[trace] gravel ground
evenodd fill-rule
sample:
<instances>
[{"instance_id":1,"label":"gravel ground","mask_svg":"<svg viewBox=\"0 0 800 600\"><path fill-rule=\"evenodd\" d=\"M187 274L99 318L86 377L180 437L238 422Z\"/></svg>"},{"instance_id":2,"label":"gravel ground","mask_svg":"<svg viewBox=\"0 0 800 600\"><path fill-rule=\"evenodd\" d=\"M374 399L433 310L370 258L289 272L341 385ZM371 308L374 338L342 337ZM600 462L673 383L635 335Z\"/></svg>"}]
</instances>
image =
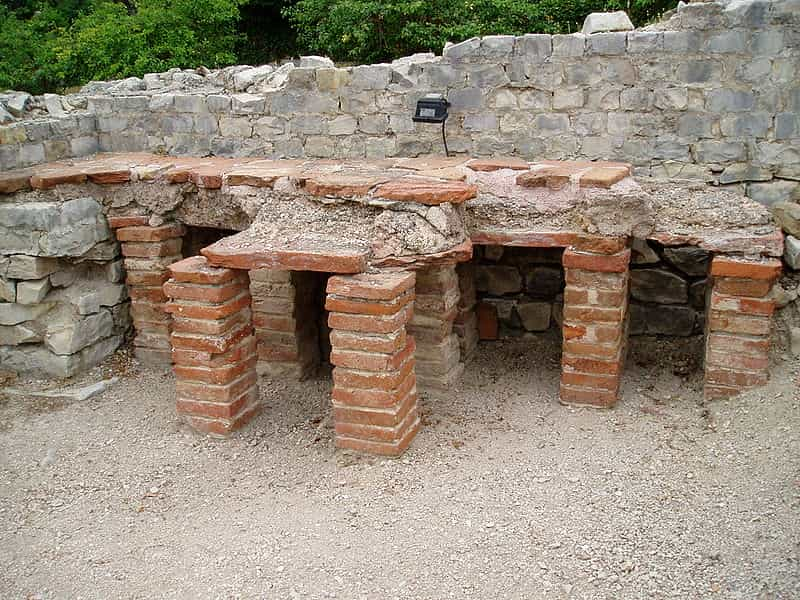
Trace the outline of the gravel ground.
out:
<instances>
[{"instance_id":1,"label":"gravel ground","mask_svg":"<svg viewBox=\"0 0 800 600\"><path fill-rule=\"evenodd\" d=\"M671 343L635 338L625 378L624 400L612 412L564 408L557 403L558 342L550 336L483 345L456 392L423 396L424 426L408 454L395 461L334 452L328 406L329 376L304 382L262 381L263 413L249 428L227 442L200 438L175 421L172 375L140 371L122 355L84 378L93 381L110 372L123 375L109 391L88 401L69 403L0 396L0 597L5 598L632 598L800 598L800 405L796 363L777 355L770 386L731 401L702 404L698 367L700 339Z\"/></svg>"}]
</instances>

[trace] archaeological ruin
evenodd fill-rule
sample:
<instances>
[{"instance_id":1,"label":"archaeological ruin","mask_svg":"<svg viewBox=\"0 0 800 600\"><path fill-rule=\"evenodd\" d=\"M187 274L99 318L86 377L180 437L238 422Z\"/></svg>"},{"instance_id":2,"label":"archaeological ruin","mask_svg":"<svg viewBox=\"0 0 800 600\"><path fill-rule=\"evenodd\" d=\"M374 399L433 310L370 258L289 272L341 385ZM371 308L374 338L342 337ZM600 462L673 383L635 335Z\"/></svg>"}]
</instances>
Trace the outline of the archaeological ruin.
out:
<instances>
[{"instance_id":1,"label":"archaeological ruin","mask_svg":"<svg viewBox=\"0 0 800 600\"><path fill-rule=\"evenodd\" d=\"M704 336L704 396L724 399L767 382L776 284L783 270L798 269L800 247L800 2L733 1L683 3L662 22L634 31L624 13L588 18L584 32L566 35L491 36L447 46L440 57L424 53L386 64L339 68L326 58L308 57L280 66L177 70L114 82L92 82L73 95L33 97L21 92L0 92L0 367L25 374L68 377L98 364L129 339L142 366L174 371L177 414L195 430L222 437L243 426L259 411L259 377L307 377L323 363L333 364L332 411L337 447L390 456L402 455L420 428L417 392L452 389L481 342L559 329L562 342L560 402L606 409L618 403L629 335ZM451 103L444 127L451 156L444 155L441 127L412 120L418 99L440 93Z\"/></svg>"}]
</instances>

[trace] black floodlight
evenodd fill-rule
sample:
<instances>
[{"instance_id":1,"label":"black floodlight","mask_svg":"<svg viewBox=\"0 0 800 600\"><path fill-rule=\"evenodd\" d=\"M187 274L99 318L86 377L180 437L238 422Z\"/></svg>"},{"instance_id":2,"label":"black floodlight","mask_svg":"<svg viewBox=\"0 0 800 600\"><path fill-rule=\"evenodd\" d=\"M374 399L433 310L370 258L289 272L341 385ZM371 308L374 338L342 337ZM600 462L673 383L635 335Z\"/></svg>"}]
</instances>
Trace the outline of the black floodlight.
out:
<instances>
[{"instance_id":1,"label":"black floodlight","mask_svg":"<svg viewBox=\"0 0 800 600\"><path fill-rule=\"evenodd\" d=\"M451 104L440 94L429 94L418 100L415 113L412 119L414 122L437 123L444 123L448 116L448 108Z\"/></svg>"},{"instance_id":2,"label":"black floodlight","mask_svg":"<svg viewBox=\"0 0 800 600\"><path fill-rule=\"evenodd\" d=\"M417 103L415 112L412 118L413 122L432 123L442 123L442 134L445 152L445 156L449 156L446 140L445 127L445 122L448 116L448 108L450 104L442 94L428 94L419 99Z\"/></svg>"}]
</instances>

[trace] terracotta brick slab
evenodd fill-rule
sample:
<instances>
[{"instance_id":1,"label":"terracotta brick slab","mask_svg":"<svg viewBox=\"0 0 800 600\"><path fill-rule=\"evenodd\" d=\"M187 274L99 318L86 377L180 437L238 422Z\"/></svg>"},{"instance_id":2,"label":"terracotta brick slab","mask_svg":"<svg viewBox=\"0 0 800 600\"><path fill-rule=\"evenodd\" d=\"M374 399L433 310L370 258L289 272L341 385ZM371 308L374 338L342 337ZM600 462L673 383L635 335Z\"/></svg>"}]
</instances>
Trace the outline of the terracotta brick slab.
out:
<instances>
[{"instance_id":1,"label":"terracotta brick slab","mask_svg":"<svg viewBox=\"0 0 800 600\"><path fill-rule=\"evenodd\" d=\"M476 186L456 181L444 181L417 179L408 178L389 182L377 187L374 192L375 197L407 202L414 202L429 205L436 205L444 203L450 203L457 204L462 203L477 196L478 190Z\"/></svg>"},{"instance_id":2,"label":"terracotta brick slab","mask_svg":"<svg viewBox=\"0 0 800 600\"><path fill-rule=\"evenodd\" d=\"M782 265L780 260L774 259L748 260L743 258L716 255L712 260L711 269L711 275L717 277L727 277L758 280L773 280L780 276Z\"/></svg>"},{"instance_id":3,"label":"terracotta brick slab","mask_svg":"<svg viewBox=\"0 0 800 600\"><path fill-rule=\"evenodd\" d=\"M365 300L386 301L393 300L414 287L416 279L415 273L401 272L389 273L363 273L347 277L332 276L328 279L326 293L338 296Z\"/></svg>"},{"instance_id":4,"label":"terracotta brick slab","mask_svg":"<svg viewBox=\"0 0 800 600\"><path fill-rule=\"evenodd\" d=\"M528 170L530 167L528 162L518 158L512 157L496 157L494 158L480 158L469 161L466 166L474 171L489 172L502 169L523 170Z\"/></svg>"}]
</instances>

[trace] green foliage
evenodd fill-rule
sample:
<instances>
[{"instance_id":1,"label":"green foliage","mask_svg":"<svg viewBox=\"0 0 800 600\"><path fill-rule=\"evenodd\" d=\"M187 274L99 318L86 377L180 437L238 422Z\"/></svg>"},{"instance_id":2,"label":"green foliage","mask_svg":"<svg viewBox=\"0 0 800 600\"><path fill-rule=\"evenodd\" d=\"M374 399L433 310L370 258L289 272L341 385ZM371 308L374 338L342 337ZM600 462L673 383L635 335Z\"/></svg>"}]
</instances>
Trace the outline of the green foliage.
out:
<instances>
[{"instance_id":1,"label":"green foliage","mask_svg":"<svg viewBox=\"0 0 800 600\"><path fill-rule=\"evenodd\" d=\"M80 84L91 79L113 79L166 70L170 68L204 65L213 67L235 63L237 59L235 49L239 36L237 25L241 0L144 0L128 1L98 0L83 2L73 0L69 2L39 2L32 12L29 7L22 7L16 12L0 12L0 88L15 87L37 92ZM17 17L27 9L30 15L25 21Z\"/></svg>"},{"instance_id":2,"label":"green foliage","mask_svg":"<svg viewBox=\"0 0 800 600\"><path fill-rule=\"evenodd\" d=\"M644 22L677 3L670 0L634 0L633 4L616 0L440 0L436 2L416 0L300 0L284 11L296 29L300 45L306 50L327 55L335 59L362 62L382 61L419 51L440 51L446 41L458 42L473 36L494 34L561 33L579 30L586 15L591 12L626 9L635 21Z\"/></svg>"},{"instance_id":3,"label":"green foliage","mask_svg":"<svg viewBox=\"0 0 800 600\"><path fill-rule=\"evenodd\" d=\"M638 26L677 4L677 0L239 0L5 0L0 3L0 88L24 89L36 93L61 90L94 79L115 79L166 70L173 67L220 66L237 63L259 64L303 52L327 55L334 59L361 63L389 60L418 51L440 52L446 41L457 42L473 36L494 34L555 33L579 30L586 15L594 11L625 9Z\"/></svg>"}]
</instances>

